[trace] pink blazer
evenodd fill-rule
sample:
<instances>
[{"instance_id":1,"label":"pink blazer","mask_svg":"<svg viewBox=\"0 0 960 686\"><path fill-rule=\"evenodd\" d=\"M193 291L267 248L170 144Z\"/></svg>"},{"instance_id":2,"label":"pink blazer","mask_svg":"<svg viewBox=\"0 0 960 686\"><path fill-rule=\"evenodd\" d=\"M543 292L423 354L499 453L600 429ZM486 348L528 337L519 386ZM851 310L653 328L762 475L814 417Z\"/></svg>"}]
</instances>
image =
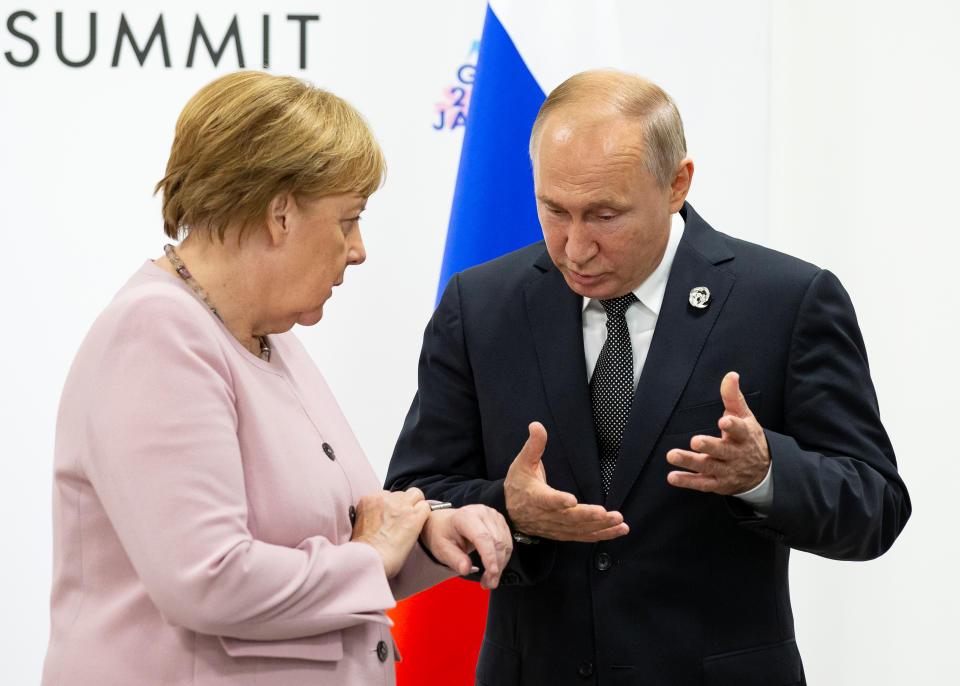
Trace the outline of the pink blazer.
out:
<instances>
[{"instance_id":1,"label":"pink blazer","mask_svg":"<svg viewBox=\"0 0 960 686\"><path fill-rule=\"evenodd\" d=\"M320 373L292 333L270 336L273 357L268 364L247 352L182 282L148 262L135 274L96 321L77 354L63 391L56 435L54 491L54 574L51 605L51 633L42 686L187 686L394 684L395 650L385 612L397 599L451 576L451 571L430 561L417 545L400 575L389 583L374 548L350 541L352 505L380 485Z\"/></svg>"}]
</instances>

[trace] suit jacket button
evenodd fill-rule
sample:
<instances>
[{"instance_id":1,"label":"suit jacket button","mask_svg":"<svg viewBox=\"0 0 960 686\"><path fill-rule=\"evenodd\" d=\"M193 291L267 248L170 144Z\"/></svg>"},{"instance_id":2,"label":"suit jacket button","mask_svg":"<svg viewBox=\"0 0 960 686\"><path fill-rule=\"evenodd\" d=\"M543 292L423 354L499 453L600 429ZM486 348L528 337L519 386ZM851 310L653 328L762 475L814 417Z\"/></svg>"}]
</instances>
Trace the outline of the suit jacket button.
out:
<instances>
[{"instance_id":1,"label":"suit jacket button","mask_svg":"<svg viewBox=\"0 0 960 686\"><path fill-rule=\"evenodd\" d=\"M520 579L519 575L515 572L511 570L503 572L501 579L501 583L504 585L516 585L519 583Z\"/></svg>"},{"instance_id":2,"label":"suit jacket button","mask_svg":"<svg viewBox=\"0 0 960 686\"><path fill-rule=\"evenodd\" d=\"M605 552L600 552L596 557L595 563L596 567L599 571L607 571L612 565L612 559L609 554Z\"/></svg>"},{"instance_id":3,"label":"suit jacket button","mask_svg":"<svg viewBox=\"0 0 960 686\"><path fill-rule=\"evenodd\" d=\"M356 508L354 505L350 505L348 512L349 520L352 526L355 524L356 518Z\"/></svg>"},{"instance_id":4,"label":"suit jacket button","mask_svg":"<svg viewBox=\"0 0 960 686\"><path fill-rule=\"evenodd\" d=\"M377 643L376 651L378 659L382 662L386 662L388 655L388 650L386 642L381 640Z\"/></svg>"},{"instance_id":5,"label":"suit jacket button","mask_svg":"<svg viewBox=\"0 0 960 686\"><path fill-rule=\"evenodd\" d=\"M589 662L582 662L578 667L578 675L583 678L588 678L592 676L594 671L593 663Z\"/></svg>"},{"instance_id":6,"label":"suit jacket button","mask_svg":"<svg viewBox=\"0 0 960 686\"><path fill-rule=\"evenodd\" d=\"M336 458L335 451L329 443L323 442L322 447L323 451L330 460L335 460Z\"/></svg>"}]
</instances>

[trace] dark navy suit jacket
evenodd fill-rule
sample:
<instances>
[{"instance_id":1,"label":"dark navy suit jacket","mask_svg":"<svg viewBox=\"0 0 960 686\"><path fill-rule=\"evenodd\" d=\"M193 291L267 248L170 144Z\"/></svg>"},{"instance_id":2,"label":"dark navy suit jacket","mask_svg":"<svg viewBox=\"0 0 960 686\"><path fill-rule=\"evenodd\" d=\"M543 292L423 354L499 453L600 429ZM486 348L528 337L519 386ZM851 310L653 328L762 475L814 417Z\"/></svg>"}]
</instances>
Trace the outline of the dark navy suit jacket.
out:
<instances>
[{"instance_id":1,"label":"dark navy suit jacket","mask_svg":"<svg viewBox=\"0 0 960 686\"><path fill-rule=\"evenodd\" d=\"M686 227L673 264L649 353L637 388L611 490L602 497L581 330L581 298L570 290L540 242L452 277L425 333L419 370L419 388L397 444L386 481L392 489L418 485L429 498L491 505L506 514L502 484L508 468L526 439L528 422L539 419L549 432L543 461L550 486L622 512L631 531L620 539L594 544L546 541L517 546L500 588L493 592L477 672L478 683L501 686L732 684L738 686L804 684L788 592L788 558L791 547L836 559L863 560L879 556L892 544L910 515L910 502L880 417L862 340L851 301L835 276L808 263L717 232L685 204ZM694 433L718 433L720 379L730 370L738 371L747 402L765 430L773 462L773 503L768 517L762 519L737 499L676 488L667 484L667 450L688 445ZM687 294L696 286L708 286L713 298L705 310L690 306Z\"/></svg>"}]
</instances>

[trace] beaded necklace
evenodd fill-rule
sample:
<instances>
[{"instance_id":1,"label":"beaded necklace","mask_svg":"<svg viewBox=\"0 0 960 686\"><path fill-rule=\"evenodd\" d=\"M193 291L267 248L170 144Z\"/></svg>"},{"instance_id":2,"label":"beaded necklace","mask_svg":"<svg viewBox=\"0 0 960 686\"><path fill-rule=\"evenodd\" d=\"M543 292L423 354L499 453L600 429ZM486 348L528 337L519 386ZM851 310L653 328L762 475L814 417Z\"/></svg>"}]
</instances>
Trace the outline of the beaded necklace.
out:
<instances>
[{"instance_id":1,"label":"beaded necklace","mask_svg":"<svg viewBox=\"0 0 960 686\"><path fill-rule=\"evenodd\" d=\"M203 287L197 282L176 253L172 245L166 244L164 247L165 254L178 275L189 285L201 300L223 324L222 318L217 310L211 302L207 293ZM260 348L260 358L268 362L270 361L271 351L264 336L257 336Z\"/></svg>"}]
</instances>

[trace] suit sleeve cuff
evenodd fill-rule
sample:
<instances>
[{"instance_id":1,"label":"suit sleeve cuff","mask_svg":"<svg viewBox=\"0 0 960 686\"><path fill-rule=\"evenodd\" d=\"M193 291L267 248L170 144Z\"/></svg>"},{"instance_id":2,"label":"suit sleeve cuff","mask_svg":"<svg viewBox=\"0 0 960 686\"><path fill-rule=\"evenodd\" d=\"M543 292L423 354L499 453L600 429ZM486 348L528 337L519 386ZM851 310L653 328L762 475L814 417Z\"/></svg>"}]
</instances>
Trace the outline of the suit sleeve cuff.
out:
<instances>
[{"instance_id":1,"label":"suit sleeve cuff","mask_svg":"<svg viewBox=\"0 0 960 686\"><path fill-rule=\"evenodd\" d=\"M773 465L771 461L764 479L756 486L742 493L734 494L734 497L751 506L758 517L764 518L769 514L773 499Z\"/></svg>"}]
</instances>

